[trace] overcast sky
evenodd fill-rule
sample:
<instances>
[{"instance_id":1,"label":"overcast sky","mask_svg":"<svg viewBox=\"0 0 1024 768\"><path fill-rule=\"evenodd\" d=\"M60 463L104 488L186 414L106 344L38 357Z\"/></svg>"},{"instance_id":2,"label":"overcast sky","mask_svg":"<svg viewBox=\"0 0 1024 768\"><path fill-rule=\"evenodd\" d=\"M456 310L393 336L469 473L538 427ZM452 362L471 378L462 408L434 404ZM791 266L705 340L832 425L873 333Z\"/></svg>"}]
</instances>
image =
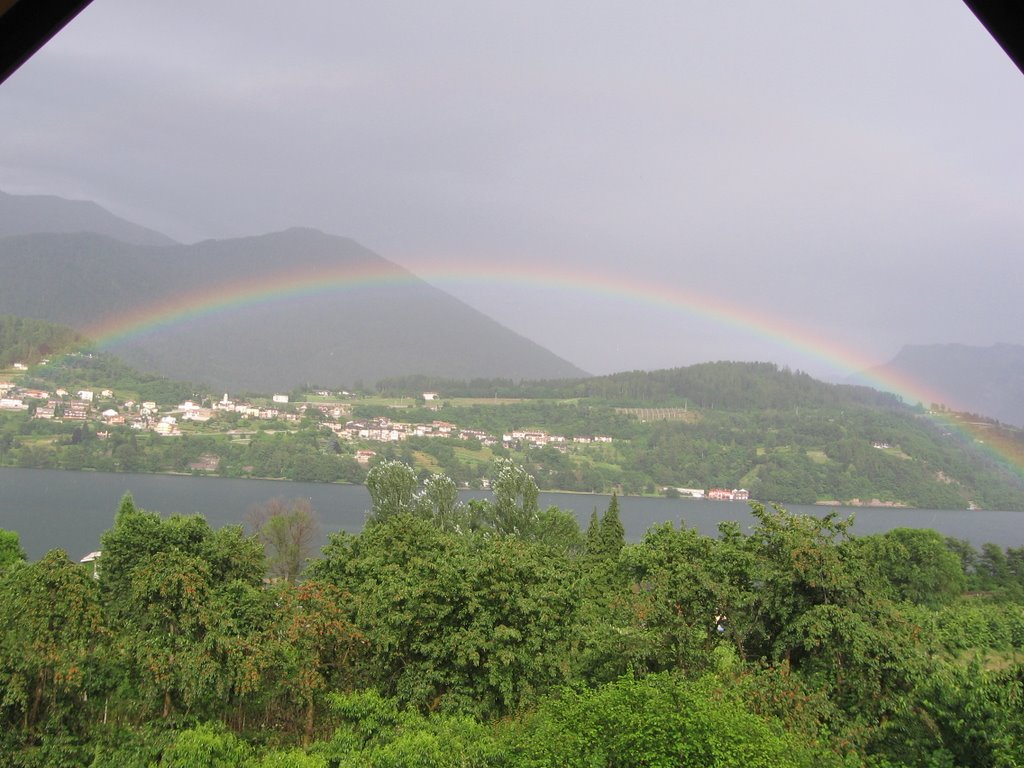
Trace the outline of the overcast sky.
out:
<instances>
[{"instance_id":1,"label":"overcast sky","mask_svg":"<svg viewBox=\"0 0 1024 768\"><path fill-rule=\"evenodd\" d=\"M301 224L348 237L413 270L590 372L667 367L714 359L769 359L823 375L842 374L813 352L770 339L785 322L790 336L813 333L817 344L882 363L907 342L1024 343L1024 78L959 0L809 2L353 2L298 0L287 3L97 0L0 89L0 190L95 200L117 214L186 242L263 233ZM437 278L439 264L513 265L525 275L543 276L554 266L579 272L588 284L640 284L617 298L580 288ZM683 309L693 297L762 314L760 334ZM680 308L651 306L643 286L676 294Z\"/></svg>"}]
</instances>

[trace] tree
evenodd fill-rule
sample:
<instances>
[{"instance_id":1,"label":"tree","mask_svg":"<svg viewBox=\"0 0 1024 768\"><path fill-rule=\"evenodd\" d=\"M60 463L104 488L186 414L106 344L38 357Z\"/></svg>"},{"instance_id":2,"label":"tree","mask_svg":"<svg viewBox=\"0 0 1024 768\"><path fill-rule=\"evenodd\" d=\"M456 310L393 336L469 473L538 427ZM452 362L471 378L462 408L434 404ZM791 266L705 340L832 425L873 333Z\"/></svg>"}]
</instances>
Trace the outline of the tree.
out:
<instances>
[{"instance_id":1,"label":"tree","mask_svg":"<svg viewBox=\"0 0 1024 768\"><path fill-rule=\"evenodd\" d=\"M908 601L934 608L947 604L962 594L967 585L960 559L949 549L943 536L936 531L899 528L884 533L855 539L854 548L861 550L865 565L874 570L896 599Z\"/></svg>"},{"instance_id":2,"label":"tree","mask_svg":"<svg viewBox=\"0 0 1024 768\"><path fill-rule=\"evenodd\" d=\"M192 728L180 732L175 740L163 753L160 765L169 768L245 768L251 750L233 734L220 727L210 724L202 723Z\"/></svg>"},{"instance_id":3,"label":"tree","mask_svg":"<svg viewBox=\"0 0 1024 768\"><path fill-rule=\"evenodd\" d=\"M186 516L176 515L163 519L156 513L138 509L130 495L125 494L115 517L114 526L100 537L102 553L100 587L105 607L113 622L126 621L133 617L130 602L135 569L146 564L157 554L174 552L198 559L208 572L211 585L221 585L236 579L259 586L265 573L264 556L260 542L243 535L241 526L226 526L214 531L205 519L197 515Z\"/></svg>"},{"instance_id":4,"label":"tree","mask_svg":"<svg viewBox=\"0 0 1024 768\"><path fill-rule=\"evenodd\" d=\"M372 467L367 475L366 486L372 501L372 520L382 521L396 515L411 513L415 501L416 475L409 466L399 461L387 460Z\"/></svg>"},{"instance_id":5,"label":"tree","mask_svg":"<svg viewBox=\"0 0 1024 768\"><path fill-rule=\"evenodd\" d=\"M494 499L491 505L492 523L495 531L502 535L528 535L536 522L539 510L538 503L539 492L535 481L522 466L516 464L510 459L501 458L496 461L493 472L492 485Z\"/></svg>"},{"instance_id":6,"label":"tree","mask_svg":"<svg viewBox=\"0 0 1024 768\"><path fill-rule=\"evenodd\" d=\"M839 520L832 514L819 518L807 515L793 515L778 507L770 510L753 503L752 510L759 523L747 541L753 559L751 569L753 597L743 623L747 623L747 654L789 665L816 686L828 690L834 702L845 712L851 732L859 732L858 738L868 738L906 706L905 698L922 674L926 659L918 626L880 589L877 577L865 563L848 535L852 519Z\"/></svg>"},{"instance_id":7,"label":"tree","mask_svg":"<svg viewBox=\"0 0 1024 768\"><path fill-rule=\"evenodd\" d=\"M546 509L539 512L535 526L532 540L536 542L553 548L562 554L573 555L579 554L585 551L585 543L577 520L574 514L551 505Z\"/></svg>"},{"instance_id":8,"label":"tree","mask_svg":"<svg viewBox=\"0 0 1024 768\"><path fill-rule=\"evenodd\" d=\"M689 528L678 529L669 523L651 528L640 544L626 548L615 565L625 572L634 589L618 591L607 621L616 631L604 633L603 644L611 643L620 649L622 663L628 663L639 671L684 670L692 673L708 662L710 650L720 641L719 616L725 612L723 594L728 586L714 567L720 543ZM610 567L597 563L597 569ZM614 583L606 576L604 583Z\"/></svg>"},{"instance_id":9,"label":"tree","mask_svg":"<svg viewBox=\"0 0 1024 768\"><path fill-rule=\"evenodd\" d=\"M273 578L294 581L299 577L307 559L314 554L320 531L319 520L308 499L298 498L287 501L279 497L250 508L247 516L249 524L256 537L263 545L267 561L268 574Z\"/></svg>"},{"instance_id":10,"label":"tree","mask_svg":"<svg viewBox=\"0 0 1024 768\"><path fill-rule=\"evenodd\" d=\"M194 709L222 698L226 688L218 660L204 642L217 619L212 610L210 570L206 563L177 549L151 555L130 572L130 590L124 605L132 619L120 636L130 659L146 710L158 710L165 720L179 708Z\"/></svg>"},{"instance_id":11,"label":"tree","mask_svg":"<svg viewBox=\"0 0 1024 768\"><path fill-rule=\"evenodd\" d=\"M61 724L56 729L66 733L69 724L82 720L82 710L88 697L91 670L96 662L95 654L104 634L96 583L85 569L69 560L63 551L53 550L36 563L10 569L0 580L0 676L3 680L0 708L16 711L21 715L16 725L26 734L45 721Z\"/></svg>"},{"instance_id":12,"label":"tree","mask_svg":"<svg viewBox=\"0 0 1024 768\"><path fill-rule=\"evenodd\" d=\"M277 608L266 642L271 658L270 673L275 676L276 689L286 700L285 712L299 706L302 716L304 742L308 744L314 736L314 719L317 703L328 690L347 688L357 656L364 644L364 637L351 623L349 594L328 582L309 580L298 586L281 585L273 592Z\"/></svg>"},{"instance_id":13,"label":"tree","mask_svg":"<svg viewBox=\"0 0 1024 768\"><path fill-rule=\"evenodd\" d=\"M585 536L585 549L588 554L595 554L598 550L598 546L600 527L600 520L596 506L592 510Z\"/></svg>"},{"instance_id":14,"label":"tree","mask_svg":"<svg viewBox=\"0 0 1024 768\"><path fill-rule=\"evenodd\" d=\"M577 605L572 566L558 551L511 536L466 536L443 532L430 522L409 515L392 517L366 529L360 536L335 536L313 568L312 578L331 582L351 595L355 625L366 638L365 672L382 692L417 708L466 710L490 715L513 711L536 693L566 680Z\"/></svg>"},{"instance_id":15,"label":"tree","mask_svg":"<svg viewBox=\"0 0 1024 768\"><path fill-rule=\"evenodd\" d=\"M625 543L625 532L619 516L619 504L617 495L614 491L608 507L600 522L598 537L598 546L599 554L608 557L617 558Z\"/></svg>"},{"instance_id":16,"label":"tree","mask_svg":"<svg viewBox=\"0 0 1024 768\"><path fill-rule=\"evenodd\" d=\"M415 496L415 508L418 516L433 520L442 530L450 531L457 530L464 524L461 504L458 498L458 490L454 481L445 474L436 474L429 477L424 481L422 490Z\"/></svg>"},{"instance_id":17,"label":"tree","mask_svg":"<svg viewBox=\"0 0 1024 768\"><path fill-rule=\"evenodd\" d=\"M25 560L25 554L20 542L20 538L16 532L0 529L0 574L15 562L20 562Z\"/></svg>"},{"instance_id":18,"label":"tree","mask_svg":"<svg viewBox=\"0 0 1024 768\"><path fill-rule=\"evenodd\" d=\"M596 766L649 766L745 768L801 767L839 763L832 756L813 748L784 733L772 719L752 714L713 677L690 683L672 675L662 674L636 679L627 676L594 690L568 691L556 699L548 699L526 719L520 731L512 736L513 765L559 765L568 768Z\"/></svg>"}]
</instances>

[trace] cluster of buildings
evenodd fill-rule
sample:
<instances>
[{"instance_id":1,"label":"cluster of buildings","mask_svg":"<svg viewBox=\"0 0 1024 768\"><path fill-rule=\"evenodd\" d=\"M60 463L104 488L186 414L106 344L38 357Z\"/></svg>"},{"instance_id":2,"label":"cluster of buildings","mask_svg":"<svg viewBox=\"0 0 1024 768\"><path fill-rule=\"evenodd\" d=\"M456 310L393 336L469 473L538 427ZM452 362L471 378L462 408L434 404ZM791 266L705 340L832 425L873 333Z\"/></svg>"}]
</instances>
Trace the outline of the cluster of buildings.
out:
<instances>
[{"instance_id":1,"label":"cluster of buildings","mask_svg":"<svg viewBox=\"0 0 1024 768\"><path fill-rule=\"evenodd\" d=\"M17 411L27 411L34 407L33 418L44 419L53 419L58 418L70 421L83 421L91 416L95 395L94 391L84 390L73 393L63 389L58 389L52 392L19 386L11 382L0 382L0 410ZM109 390L103 390L100 397L112 397L113 393Z\"/></svg>"},{"instance_id":2,"label":"cluster of buildings","mask_svg":"<svg viewBox=\"0 0 1024 768\"><path fill-rule=\"evenodd\" d=\"M529 445L536 447L543 447L549 445L560 447L565 445L569 442L576 444L611 443L613 438L606 436L576 436L569 439L560 435L551 435L543 431L531 430L516 430L502 436L502 444L506 447L514 448Z\"/></svg>"},{"instance_id":3,"label":"cluster of buildings","mask_svg":"<svg viewBox=\"0 0 1024 768\"><path fill-rule=\"evenodd\" d=\"M725 501L748 501L750 498L749 491L745 489L712 488L707 490L694 488L675 488L675 491L682 497L686 498L703 499Z\"/></svg>"},{"instance_id":4,"label":"cluster of buildings","mask_svg":"<svg viewBox=\"0 0 1024 768\"><path fill-rule=\"evenodd\" d=\"M257 406L247 402L235 402L225 393L222 399L214 404L211 409L196 409L200 417L192 416L193 420L209 420L217 411L240 414L241 418L266 420L281 419L287 421L300 421L306 410L306 406L300 406L296 412L284 411L277 407L265 407ZM271 397L273 405L285 405L290 401L287 395L276 394ZM179 406L180 409L193 408L194 404L188 402Z\"/></svg>"},{"instance_id":5,"label":"cluster of buildings","mask_svg":"<svg viewBox=\"0 0 1024 768\"><path fill-rule=\"evenodd\" d=\"M343 423L326 423L339 438L349 440L361 440L377 442L399 442L410 437L443 438L455 438L463 440L477 440L485 445L494 445L498 443L494 437L481 430L459 429L456 425L443 421L435 420L428 424L418 424L395 422L385 417L351 421Z\"/></svg>"},{"instance_id":6,"label":"cluster of buildings","mask_svg":"<svg viewBox=\"0 0 1024 768\"><path fill-rule=\"evenodd\" d=\"M151 431L163 436L181 435L179 421L206 422L215 417L217 411L234 412L246 419L279 419L299 421L303 413L283 412L277 407L261 407L246 403L235 403L225 394L223 400L207 408L190 400L164 410L153 401L137 402L130 400L118 404L113 390L105 389L98 392L87 390L72 392L59 387L52 392L18 386L12 382L0 382L0 410L15 411L32 411L31 418L44 420L81 421L93 420L109 426L126 425L134 429ZM288 404L288 395L274 395L272 402L276 404Z\"/></svg>"},{"instance_id":7,"label":"cluster of buildings","mask_svg":"<svg viewBox=\"0 0 1024 768\"><path fill-rule=\"evenodd\" d=\"M454 438L467 441L474 440L486 446L494 446L500 443L506 448L519 448L525 445L540 447L552 445L563 449L569 442L582 444L599 443L611 443L613 438L605 436L584 436L569 438L534 430L516 430L502 435L500 440L495 436L481 430L460 428L446 421L435 420L428 424L419 424L396 422L384 417L350 421L343 423L327 423L339 438L349 440L361 440L379 442L399 442L410 437L443 438Z\"/></svg>"},{"instance_id":8,"label":"cluster of buildings","mask_svg":"<svg viewBox=\"0 0 1024 768\"><path fill-rule=\"evenodd\" d=\"M232 400L226 392L218 402L202 404L187 400L174 406L162 408L152 401L118 403L112 390L70 392L57 388L53 393L19 387L11 382L0 382L0 410L32 411L32 418L68 421L96 421L108 426L125 425L133 429L151 431L162 436L182 435L181 422L204 423L217 418L219 414L236 414L243 419L299 421L308 415L314 415L341 440L378 442L399 442L411 437L448 438L478 442L486 447L500 445L512 449L552 446L565 452L570 444L612 443L613 438L601 435L567 437L538 430L514 430L499 437L482 430L463 428L440 419L427 423L402 423L384 417L342 421L350 413L350 406L339 403L324 405L302 404L288 408L289 396L274 394L269 405ZM356 455L358 462L367 463L377 454L371 450L360 450ZM429 402L438 398L437 393L424 393L424 401Z\"/></svg>"}]
</instances>

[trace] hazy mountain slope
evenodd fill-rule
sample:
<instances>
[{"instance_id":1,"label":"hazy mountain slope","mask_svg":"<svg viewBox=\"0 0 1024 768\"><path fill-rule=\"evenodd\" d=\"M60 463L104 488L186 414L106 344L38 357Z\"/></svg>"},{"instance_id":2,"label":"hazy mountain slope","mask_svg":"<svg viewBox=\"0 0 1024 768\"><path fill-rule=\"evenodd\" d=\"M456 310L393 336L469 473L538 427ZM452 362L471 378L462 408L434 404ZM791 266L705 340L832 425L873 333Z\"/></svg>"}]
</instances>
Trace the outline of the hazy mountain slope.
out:
<instances>
[{"instance_id":1,"label":"hazy mountain slope","mask_svg":"<svg viewBox=\"0 0 1024 768\"><path fill-rule=\"evenodd\" d=\"M997 344L987 347L972 346L960 344L935 344L931 345L906 345L891 361L868 372L870 376L884 377L894 374L920 382L947 397L946 405L955 409L985 415L1016 426L1024 426L1024 346L1012 344Z\"/></svg>"},{"instance_id":2,"label":"hazy mountain slope","mask_svg":"<svg viewBox=\"0 0 1024 768\"><path fill-rule=\"evenodd\" d=\"M136 246L91 234L36 234L0 239L0 269L11 278L0 283L0 313L57 321L87 332L98 327L126 327L125 318L164 317L155 307L181 308L183 297L208 295L197 303L200 309L227 302L227 309L179 317L166 326L119 340L110 348L124 360L143 369L230 390L285 390L300 384L342 385L411 373L465 377L555 378L585 375L580 369L350 240L310 230L295 229L266 236L163 247ZM305 276L337 275L339 270L371 275L371 280L293 295L280 291ZM243 297L263 292L266 300L231 302L236 293ZM239 292L243 282L256 287Z\"/></svg>"},{"instance_id":3,"label":"hazy mountain slope","mask_svg":"<svg viewBox=\"0 0 1024 768\"><path fill-rule=\"evenodd\" d=\"M122 219L90 201L72 200L46 195L19 196L0 192L0 236L40 233L63 233L90 232L103 235L128 243L143 245L170 245L176 242L160 233Z\"/></svg>"}]
</instances>

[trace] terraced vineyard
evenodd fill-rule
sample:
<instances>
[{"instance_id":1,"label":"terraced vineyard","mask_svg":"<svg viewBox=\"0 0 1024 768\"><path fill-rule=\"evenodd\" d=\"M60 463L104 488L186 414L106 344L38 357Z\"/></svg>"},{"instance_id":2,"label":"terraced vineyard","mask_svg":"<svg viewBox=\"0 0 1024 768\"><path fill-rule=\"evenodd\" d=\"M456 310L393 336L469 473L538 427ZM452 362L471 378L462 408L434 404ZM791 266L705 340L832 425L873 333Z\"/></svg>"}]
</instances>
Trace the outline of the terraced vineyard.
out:
<instances>
[{"instance_id":1,"label":"terraced vineyard","mask_svg":"<svg viewBox=\"0 0 1024 768\"><path fill-rule=\"evenodd\" d=\"M615 408L615 412L636 416L641 422L658 421L674 421L695 422L699 417L697 412L686 408L672 407L655 407L649 408L643 407L623 408Z\"/></svg>"}]
</instances>

